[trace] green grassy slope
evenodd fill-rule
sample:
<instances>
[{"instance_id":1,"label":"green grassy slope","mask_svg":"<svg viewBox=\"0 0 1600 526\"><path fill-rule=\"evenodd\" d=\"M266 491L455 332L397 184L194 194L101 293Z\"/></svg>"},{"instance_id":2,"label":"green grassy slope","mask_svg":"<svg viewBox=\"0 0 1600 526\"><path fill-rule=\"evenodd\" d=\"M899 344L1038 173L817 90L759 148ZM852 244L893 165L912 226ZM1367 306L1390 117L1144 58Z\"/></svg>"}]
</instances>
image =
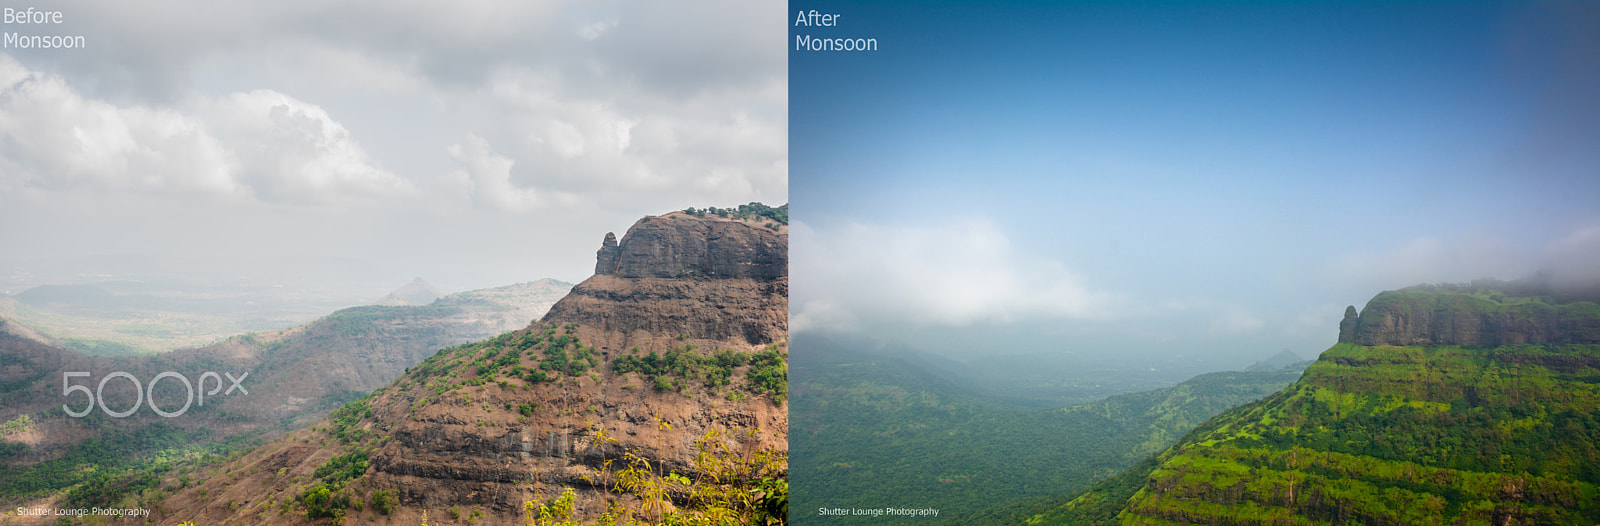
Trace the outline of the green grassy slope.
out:
<instances>
[{"instance_id":1,"label":"green grassy slope","mask_svg":"<svg viewBox=\"0 0 1600 526\"><path fill-rule=\"evenodd\" d=\"M1159 462L1117 477L1123 483L1097 488L1064 505L1032 516L1032 524L1498 524L1600 524L1600 345L1535 343L1482 348L1366 346L1343 342L1326 351L1294 386L1259 402L1217 416L1160 456ZM1560 309L1565 320L1596 316L1593 302L1560 304L1479 295L1470 300L1494 311L1528 305ZM1393 312L1441 302L1437 297L1415 290L1381 294L1363 311ZM1121 508L1113 521L1106 510Z\"/></svg>"},{"instance_id":2,"label":"green grassy slope","mask_svg":"<svg viewBox=\"0 0 1600 526\"><path fill-rule=\"evenodd\" d=\"M1169 388L1114 396L1098 402L1061 409L1037 411L1005 411L900 357L855 353L836 349L823 350L795 359L794 396L791 407L791 475L796 485L792 518L797 524L895 522L889 517L819 517L818 508L940 508L938 518L903 519L921 524L966 524L1002 522L1033 499L1046 498L1065 488L1083 488L1169 446L1192 427L1223 409L1271 394L1294 381L1299 371L1210 373Z\"/></svg>"}]
</instances>

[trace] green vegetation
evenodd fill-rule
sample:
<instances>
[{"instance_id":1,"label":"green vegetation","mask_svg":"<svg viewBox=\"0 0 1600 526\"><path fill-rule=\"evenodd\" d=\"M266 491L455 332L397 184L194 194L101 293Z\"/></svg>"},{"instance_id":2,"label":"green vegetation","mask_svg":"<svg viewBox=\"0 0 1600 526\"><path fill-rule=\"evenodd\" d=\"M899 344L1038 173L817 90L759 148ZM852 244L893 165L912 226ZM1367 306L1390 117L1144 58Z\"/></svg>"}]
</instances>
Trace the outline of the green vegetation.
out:
<instances>
[{"instance_id":1,"label":"green vegetation","mask_svg":"<svg viewBox=\"0 0 1600 526\"><path fill-rule=\"evenodd\" d=\"M8 393L29 387L46 375L47 371L26 359L16 356L6 354L0 356L0 367L16 366L35 371L35 373L15 380L0 382L0 394Z\"/></svg>"},{"instance_id":2,"label":"green vegetation","mask_svg":"<svg viewBox=\"0 0 1600 526\"><path fill-rule=\"evenodd\" d=\"M27 431L31 429L34 422L30 415L24 414L15 418L0 425L0 436Z\"/></svg>"},{"instance_id":3,"label":"green vegetation","mask_svg":"<svg viewBox=\"0 0 1600 526\"><path fill-rule=\"evenodd\" d=\"M351 336L376 331L382 322L415 317L443 317L461 313L462 308L451 306L389 306L369 305L341 309L321 319L332 330L342 336Z\"/></svg>"},{"instance_id":4,"label":"green vegetation","mask_svg":"<svg viewBox=\"0 0 1600 526\"><path fill-rule=\"evenodd\" d=\"M348 493L341 491L337 492L332 488L320 484L310 488L303 494L301 499L307 510L306 515L308 519L326 518L332 518L338 521L345 515L346 510L351 504L351 498Z\"/></svg>"},{"instance_id":5,"label":"green vegetation","mask_svg":"<svg viewBox=\"0 0 1600 526\"><path fill-rule=\"evenodd\" d=\"M750 361L751 368L746 378L752 390L767 394L777 403L781 404L785 402L788 396L788 359L786 351L780 351L776 346L771 346L755 354Z\"/></svg>"},{"instance_id":6,"label":"green vegetation","mask_svg":"<svg viewBox=\"0 0 1600 526\"><path fill-rule=\"evenodd\" d=\"M79 507L89 507L102 506L119 502L127 495L137 495L146 490L160 487L160 472L153 470L139 470L125 473L99 475L73 487L67 492L65 500L68 506Z\"/></svg>"},{"instance_id":7,"label":"green vegetation","mask_svg":"<svg viewBox=\"0 0 1600 526\"><path fill-rule=\"evenodd\" d=\"M371 497L371 504L373 509L382 515L388 515L392 513L397 509L399 504L398 498L393 490L378 490L373 493Z\"/></svg>"},{"instance_id":8,"label":"green vegetation","mask_svg":"<svg viewBox=\"0 0 1600 526\"><path fill-rule=\"evenodd\" d=\"M363 450L358 450L353 452L333 457L326 463L315 470L312 475L320 479L331 488L339 488L351 479L361 476L367 469L369 462L369 457L367 452Z\"/></svg>"},{"instance_id":9,"label":"green vegetation","mask_svg":"<svg viewBox=\"0 0 1600 526\"><path fill-rule=\"evenodd\" d=\"M1021 517L1027 524L1600 524L1600 355L1600 345L1531 344L1473 348L1450 346L1369 347L1346 343L1328 349L1294 386L1266 399L1231 410L1203 424L1166 452L1065 502L1054 502ZM1549 296L1514 296L1526 284L1493 282L1468 285L1427 285L1382 293L1367 304L1363 325L1380 323L1374 311L1414 317L1423 312L1463 320L1558 320L1558 339L1594 340L1583 332L1600 325L1600 307L1590 301L1555 301Z\"/></svg>"},{"instance_id":10,"label":"green vegetation","mask_svg":"<svg viewBox=\"0 0 1600 526\"><path fill-rule=\"evenodd\" d=\"M372 411L370 407L371 395L369 394L347 404L327 416L331 426L328 432L343 443L359 442L367 435L367 431L357 427L361 420L372 416Z\"/></svg>"},{"instance_id":11,"label":"green vegetation","mask_svg":"<svg viewBox=\"0 0 1600 526\"><path fill-rule=\"evenodd\" d=\"M758 202L753 202L745 205L741 205L736 208L724 208L710 207L702 209L689 208L683 211L687 214L704 217L709 214L725 218L730 218L742 220L755 220L768 219L778 224L788 225L788 211L787 204L774 208ZM769 223L767 227L775 229L777 228Z\"/></svg>"},{"instance_id":12,"label":"green vegetation","mask_svg":"<svg viewBox=\"0 0 1600 526\"><path fill-rule=\"evenodd\" d=\"M1513 324L1535 320L1556 320L1563 330L1573 332L1582 341L1600 341L1600 304L1590 301L1576 301L1561 303L1548 296L1510 296L1503 289L1515 289L1518 285L1498 282L1475 284L1440 284L1415 286L1376 295L1366 306L1366 312L1379 312L1416 319L1423 319L1421 315L1428 312L1436 316L1454 315L1477 320L1489 319L1500 320ZM1382 329L1383 316L1363 316L1357 331L1374 331ZM1487 337L1494 327L1484 327Z\"/></svg>"},{"instance_id":13,"label":"green vegetation","mask_svg":"<svg viewBox=\"0 0 1600 526\"><path fill-rule=\"evenodd\" d=\"M306 507L306 515L308 519L333 518L337 522L344 517L348 508L355 506L358 512L363 505L360 498L344 488L349 482L364 475L370 464L369 449L364 443L374 435L362 427L362 421L373 418L371 403L373 394L369 394L348 403L331 413L327 418L328 425L323 431L338 439L344 447L345 453L333 457L313 471L313 475L319 482L300 493L300 502ZM373 495L374 507L379 507L378 495Z\"/></svg>"},{"instance_id":14,"label":"green vegetation","mask_svg":"<svg viewBox=\"0 0 1600 526\"><path fill-rule=\"evenodd\" d=\"M158 354L166 351L162 349L149 349L137 347L121 342L102 339L74 338L68 338L63 341L63 348L94 356L106 356L110 357L127 356L136 356Z\"/></svg>"},{"instance_id":15,"label":"green vegetation","mask_svg":"<svg viewBox=\"0 0 1600 526\"><path fill-rule=\"evenodd\" d=\"M574 519L575 495L571 488L564 488L561 494L545 503L526 501L524 505L527 526L575 526L579 524L658 526L774 526L787 524L788 509L787 458L782 452L764 448L750 450L730 446L719 431L711 431L695 442L697 453L692 462L694 478L675 472L669 472L632 450L624 451L622 458L602 460L602 468L610 470L615 463L621 462L609 491L634 498L612 500L607 510L591 521L581 523ZM619 442L600 429L592 439L592 445L601 449ZM672 429L666 423L658 423L664 431ZM459 515L452 507L452 517Z\"/></svg>"},{"instance_id":16,"label":"green vegetation","mask_svg":"<svg viewBox=\"0 0 1600 526\"><path fill-rule=\"evenodd\" d=\"M5 440L0 440L0 459L8 459L22 454L27 452L29 448L26 444L18 442L13 442Z\"/></svg>"},{"instance_id":17,"label":"green vegetation","mask_svg":"<svg viewBox=\"0 0 1600 526\"><path fill-rule=\"evenodd\" d=\"M1125 501L1124 522L1159 523L1158 519L1229 523L1253 520L1293 520L1311 524L1346 523L1486 523L1497 517L1538 524L1593 524L1600 519L1600 433L1600 345L1523 345L1484 349L1449 347L1366 347L1342 343L1328 350L1297 385L1271 398L1220 417L1162 456L1161 463L1142 478L1151 481Z\"/></svg>"},{"instance_id":18,"label":"green vegetation","mask_svg":"<svg viewBox=\"0 0 1600 526\"><path fill-rule=\"evenodd\" d=\"M754 353L745 353L724 349L711 353L697 352L691 344L670 349L664 355L653 351L642 358L632 354L612 360L611 369L614 374L637 373L650 380L657 391L680 390L690 382L701 384L712 390L730 385L735 369L749 365L746 377L746 387L753 392L766 394L780 405L787 400L787 353L774 344Z\"/></svg>"},{"instance_id":19,"label":"green vegetation","mask_svg":"<svg viewBox=\"0 0 1600 526\"><path fill-rule=\"evenodd\" d=\"M799 509L900 506L940 508L937 519L918 519L919 523L967 524L1004 521L1041 506L1041 501L1115 474L1173 443L1192 427L1228 407L1268 395L1295 381L1297 371L1211 373L1169 388L1115 396L1094 403L1053 410L1017 411L1000 409L911 361L849 349L823 350L815 347L798 366L794 388L798 394L791 406L791 428L806 430L805 440L792 440L792 469L798 479L813 481L795 495ZM874 522L874 517L829 517L829 522L864 524Z\"/></svg>"},{"instance_id":20,"label":"green vegetation","mask_svg":"<svg viewBox=\"0 0 1600 526\"><path fill-rule=\"evenodd\" d=\"M95 437L69 447L58 457L31 465L10 467L0 471L0 493L14 498L32 496L69 488L67 499L75 505L102 506L114 504L123 497L155 486L160 474L168 472L180 461L215 459L253 443L248 437L234 437L221 441L212 441L212 431L204 428L187 432L162 421L129 429L110 429Z\"/></svg>"}]
</instances>

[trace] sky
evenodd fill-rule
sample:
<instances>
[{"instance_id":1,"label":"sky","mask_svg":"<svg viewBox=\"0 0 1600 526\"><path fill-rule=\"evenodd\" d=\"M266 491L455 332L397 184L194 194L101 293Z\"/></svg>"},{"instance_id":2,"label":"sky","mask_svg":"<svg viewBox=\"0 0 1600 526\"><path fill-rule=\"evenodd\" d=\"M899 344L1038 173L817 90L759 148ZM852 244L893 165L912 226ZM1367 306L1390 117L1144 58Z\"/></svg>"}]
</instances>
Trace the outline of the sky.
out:
<instances>
[{"instance_id":1,"label":"sky","mask_svg":"<svg viewBox=\"0 0 1600 526\"><path fill-rule=\"evenodd\" d=\"M61 24L7 25L5 32L84 37L85 48L0 50L0 258L43 273L66 262L116 275L115 260L168 264L213 274L318 274L334 279L353 275L321 268L342 265L391 289L419 275L447 292L550 278L578 282L592 274L594 253L606 232L621 234L638 218L690 207L787 202L787 78L781 3L472 0L446 3L409 1L139 2L52 1L43 5L1 0L3 7L59 10Z\"/></svg>"},{"instance_id":2,"label":"sky","mask_svg":"<svg viewBox=\"0 0 1600 526\"><path fill-rule=\"evenodd\" d=\"M1422 283L1519 278L1541 270L1590 275L1600 268L1600 96L1600 6L1594 3L1162 2L796 2L790 3L790 131L794 329L896 341L955 356L1047 353L1156 362L1203 355L1210 369L1243 366L1287 348L1309 359L1334 344L1342 311L1380 292ZM794 50L794 36L877 39L876 52ZM839 13L835 27L795 26L795 12Z\"/></svg>"}]
</instances>

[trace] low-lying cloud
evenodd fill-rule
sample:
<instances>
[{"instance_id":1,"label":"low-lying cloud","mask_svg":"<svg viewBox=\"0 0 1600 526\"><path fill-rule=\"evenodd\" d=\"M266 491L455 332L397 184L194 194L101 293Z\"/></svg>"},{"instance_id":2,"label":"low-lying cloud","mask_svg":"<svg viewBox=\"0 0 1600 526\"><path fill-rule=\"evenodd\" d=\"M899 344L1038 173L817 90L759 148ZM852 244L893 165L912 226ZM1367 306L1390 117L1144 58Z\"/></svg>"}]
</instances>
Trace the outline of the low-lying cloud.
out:
<instances>
[{"instance_id":1,"label":"low-lying cloud","mask_svg":"<svg viewBox=\"0 0 1600 526\"><path fill-rule=\"evenodd\" d=\"M1017 246L993 224L983 219L971 219L938 226L885 225L860 222L843 222L818 225L796 222L791 229L793 248L791 258L795 286L792 311L795 330L853 330L878 324L965 326L980 323L1010 323L1049 319L1072 320L1104 319L1115 316L1121 303L1120 297L1085 286L1083 278L1055 261L1038 259Z\"/></svg>"}]
</instances>

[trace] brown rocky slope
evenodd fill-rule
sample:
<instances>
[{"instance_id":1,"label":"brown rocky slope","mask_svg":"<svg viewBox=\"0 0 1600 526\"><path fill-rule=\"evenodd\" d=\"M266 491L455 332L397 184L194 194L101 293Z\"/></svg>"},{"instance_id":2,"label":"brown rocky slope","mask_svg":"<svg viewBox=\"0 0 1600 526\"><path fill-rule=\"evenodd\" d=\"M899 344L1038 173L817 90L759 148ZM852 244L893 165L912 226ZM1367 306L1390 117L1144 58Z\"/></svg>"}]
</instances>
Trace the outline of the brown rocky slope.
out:
<instances>
[{"instance_id":1,"label":"brown rocky slope","mask_svg":"<svg viewBox=\"0 0 1600 526\"><path fill-rule=\"evenodd\" d=\"M597 254L596 274L573 289L572 293L554 306L547 318L627 335L640 334L682 335L688 338L723 341L741 339L751 344L768 344L787 337L787 226L771 229L752 222L716 218L699 218L681 213L641 219L633 225L620 243L609 232Z\"/></svg>"},{"instance_id":2,"label":"brown rocky slope","mask_svg":"<svg viewBox=\"0 0 1600 526\"><path fill-rule=\"evenodd\" d=\"M158 502L154 523L245 524L323 523L328 515L377 524L472 522L483 524L521 523L524 502L548 502L566 488L576 489L577 520L592 521L614 500L629 498L610 492L624 451L646 458L657 472L695 476L696 441L712 432L735 452L787 451L787 227L677 213L639 220L619 243L609 233L598 255L597 274L577 286L541 320L524 329L481 342L443 350L385 388L332 414L323 424L285 437L223 464L190 468L204 482L179 490ZM372 503L392 494L397 508L388 513L375 510ZM315 496L321 487L331 491L330 504Z\"/></svg>"},{"instance_id":3,"label":"brown rocky slope","mask_svg":"<svg viewBox=\"0 0 1600 526\"><path fill-rule=\"evenodd\" d=\"M61 348L17 323L0 320L0 423L27 417L32 422L21 432L0 434L0 440L26 446L0 458L0 503L6 511L22 505L53 508L68 504L61 490L101 474L119 474L117 469L85 462L68 481L47 477L48 462L75 454L86 441L114 434L140 433L160 425L179 429L191 438L184 446L198 448L240 437L271 438L316 422L342 404L389 383L442 347L475 341L524 325L547 311L573 285L549 279L520 284L452 294L429 306L370 306L347 308L297 328L234 337L216 344L151 356L123 357L91 356ZM211 381L205 385L212 393L171 418L158 417L148 406L152 396L169 412L184 407L186 393L178 379L166 378L157 389L135 391L133 382L117 378L100 388L98 382L114 371L128 372L148 389L158 375L173 371L194 382L207 372L237 376L244 391L225 392ZM85 418L70 417L61 410L64 401L74 409L86 407L82 395L63 396L63 372L90 372L88 379L73 379L72 384L88 386L102 402ZM95 453L99 455L147 459L156 453L149 449ZM132 408L135 401L145 401L127 418L106 418L101 408Z\"/></svg>"}]
</instances>

